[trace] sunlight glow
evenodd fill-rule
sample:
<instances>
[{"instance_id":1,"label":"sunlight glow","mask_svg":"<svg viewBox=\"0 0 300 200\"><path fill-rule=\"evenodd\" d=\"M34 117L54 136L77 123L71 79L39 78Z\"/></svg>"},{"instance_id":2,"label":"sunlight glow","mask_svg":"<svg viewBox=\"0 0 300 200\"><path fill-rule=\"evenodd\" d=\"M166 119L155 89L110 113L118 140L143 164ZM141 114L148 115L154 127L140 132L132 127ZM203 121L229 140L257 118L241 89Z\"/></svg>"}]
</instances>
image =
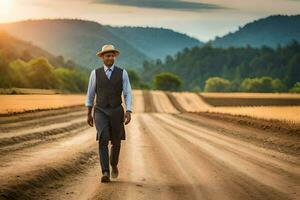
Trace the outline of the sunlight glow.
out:
<instances>
[{"instance_id":1,"label":"sunlight glow","mask_svg":"<svg viewBox=\"0 0 300 200\"><path fill-rule=\"evenodd\" d=\"M15 0L0 0L0 17L9 17L7 16L11 13L13 6L13 1Z\"/></svg>"}]
</instances>

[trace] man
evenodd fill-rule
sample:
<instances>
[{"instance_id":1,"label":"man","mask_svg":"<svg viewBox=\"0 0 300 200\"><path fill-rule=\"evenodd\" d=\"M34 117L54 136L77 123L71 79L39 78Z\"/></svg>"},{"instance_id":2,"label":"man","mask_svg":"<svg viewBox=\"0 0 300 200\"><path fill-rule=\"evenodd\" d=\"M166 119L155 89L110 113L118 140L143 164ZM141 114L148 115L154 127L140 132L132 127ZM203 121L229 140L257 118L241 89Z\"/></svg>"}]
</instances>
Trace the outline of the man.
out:
<instances>
[{"instance_id":1,"label":"man","mask_svg":"<svg viewBox=\"0 0 300 200\"><path fill-rule=\"evenodd\" d=\"M119 67L114 64L115 58L121 53L115 49L113 45L104 45L101 51L97 52L97 56L102 59L103 66L93 70L90 75L89 83L87 93L86 106L88 107L87 122L91 127L95 121L95 123L97 134L96 140L99 141L99 154L102 173L101 182L110 182L110 175L113 179L118 177L118 170L117 166L119 158L121 144L121 140L125 140L125 129L123 123L128 124L131 119L131 101L132 103L131 87L127 71ZM121 95L123 91L126 108L125 116L123 106L121 105L122 101ZM109 157L108 144L110 140L112 144ZM96 104L94 105L94 99L96 93ZM110 174L109 162L111 165L112 169ZM93 117L92 115L92 110L94 108Z\"/></svg>"}]
</instances>

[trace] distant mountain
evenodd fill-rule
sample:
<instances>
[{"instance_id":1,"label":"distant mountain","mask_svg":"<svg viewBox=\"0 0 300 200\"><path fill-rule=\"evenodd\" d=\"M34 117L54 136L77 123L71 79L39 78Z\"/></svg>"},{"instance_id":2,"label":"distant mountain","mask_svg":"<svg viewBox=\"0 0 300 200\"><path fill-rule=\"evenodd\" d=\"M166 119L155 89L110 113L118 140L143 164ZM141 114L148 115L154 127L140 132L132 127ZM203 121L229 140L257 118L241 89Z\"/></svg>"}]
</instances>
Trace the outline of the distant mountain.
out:
<instances>
[{"instance_id":1,"label":"distant mountain","mask_svg":"<svg viewBox=\"0 0 300 200\"><path fill-rule=\"evenodd\" d=\"M124 67L135 68L141 68L143 61L158 58L163 58L167 55L172 54L186 47L198 46L201 42L186 35L177 33L171 30L155 28L123 27L118 27L105 26L95 22L75 19L46 19L44 20L28 20L19 22L2 24L0 26L14 36L33 43L50 52L55 55L63 55L65 58L73 60L83 67L91 69L102 63L97 57L96 53L105 43L113 43L121 52L120 56L117 60L117 63Z\"/></svg>"},{"instance_id":2,"label":"distant mountain","mask_svg":"<svg viewBox=\"0 0 300 200\"><path fill-rule=\"evenodd\" d=\"M218 37L212 41L212 45L216 47L227 47L231 46L240 47L247 46L248 44L254 47L260 47L264 45L271 47L277 47L278 44L283 45L288 44L291 40L295 40L300 41L300 15L289 16L281 15L274 15L266 18L256 20L243 26L239 28L239 30L233 33L230 33L222 37Z\"/></svg>"},{"instance_id":3,"label":"distant mountain","mask_svg":"<svg viewBox=\"0 0 300 200\"><path fill-rule=\"evenodd\" d=\"M162 28L155 28L133 27L115 27L107 26L108 30L123 39L129 42L130 44L141 52L153 59L164 59L168 55L173 55L180 51L186 47L192 47L197 45L199 46L203 45L203 43L194 38L188 36L168 29Z\"/></svg>"},{"instance_id":4,"label":"distant mountain","mask_svg":"<svg viewBox=\"0 0 300 200\"><path fill-rule=\"evenodd\" d=\"M12 61L12 60L21 59L25 61L29 61L33 58L39 57L43 57L47 58L50 62L52 64L56 66L65 67L71 68L76 67L76 64L69 60L63 60L65 59L61 56L55 56L52 54L44 50L39 47L32 44L32 43L28 42L18 39L4 31L0 29L0 57L3 56L9 60Z\"/></svg>"}]
</instances>

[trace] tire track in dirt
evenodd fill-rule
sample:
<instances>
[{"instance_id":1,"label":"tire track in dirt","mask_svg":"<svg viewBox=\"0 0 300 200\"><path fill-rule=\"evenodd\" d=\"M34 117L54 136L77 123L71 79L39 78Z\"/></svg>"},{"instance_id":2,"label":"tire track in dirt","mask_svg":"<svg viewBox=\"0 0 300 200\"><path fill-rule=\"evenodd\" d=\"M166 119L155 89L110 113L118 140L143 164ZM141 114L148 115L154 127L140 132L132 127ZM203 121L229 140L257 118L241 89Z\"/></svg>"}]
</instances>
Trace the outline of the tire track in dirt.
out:
<instances>
[{"instance_id":1,"label":"tire track in dirt","mask_svg":"<svg viewBox=\"0 0 300 200\"><path fill-rule=\"evenodd\" d=\"M0 114L0 124L5 124L18 122L36 119L39 119L51 116L56 116L61 115L65 113L69 113L86 110L86 107L82 105L78 106L73 106L61 108L49 109L39 109L32 111L27 111L19 113L12 113L4 114Z\"/></svg>"},{"instance_id":2,"label":"tire track in dirt","mask_svg":"<svg viewBox=\"0 0 300 200\"><path fill-rule=\"evenodd\" d=\"M154 105L156 106L157 112L162 113L179 113L179 112L173 105L168 97L165 92L161 91L160 91L153 90L149 92L151 93Z\"/></svg>"},{"instance_id":3,"label":"tire track in dirt","mask_svg":"<svg viewBox=\"0 0 300 200\"><path fill-rule=\"evenodd\" d=\"M298 191L300 182L299 173L299 163L296 165L292 165L284 163L279 163L275 159L262 155L258 152L244 148L241 152L242 145L237 144L235 145L226 141L210 135L214 132L205 131L201 128L200 130L195 126L188 127L189 124L180 122L169 115L166 118L161 115L154 114L150 116L155 116L157 123L159 120L160 124L166 129L161 131L172 135L176 138L180 138L180 141L186 141L186 148L194 146L195 149L189 153L198 155L201 150L203 155L204 154L210 155L210 158L215 160L222 167L227 167L235 173L233 174L239 174L239 180L248 179L249 181L247 185L251 183L254 187L260 186L253 191L263 189L266 191L261 191L266 197L273 196L271 199L291 199L296 197L294 192ZM185 163L189 166L198 166L196 163L192 164ZM191 159L195 161L198 159ZM162 123L163 120L166 123Z\"/></svg>"},{"instance_id":4,"label":"tire track in dirt","mask_svg":"<svg viewBox=\"0 0 300 200\"><path fill-rule=\"evenodd\" d=\"M51 139L52 136L55 136L62 135L74 130L88 128L85 117L83 118L76 119L68 122L58 124L54 124L43 127L41 127L30 129L26 129L22 131L15 132L1 133L0 136L0 151L5 150L6 147L30 141L34 141L38 143L43 141L47 141L47 139Z\"/></svg>"},{"instance_id":5,"label":"tire track in dirt","mask_svg":"<svg viewBox=\"0 0 300 200\"><path fill-rule=\"evenodd\" d=\"M180 115L173 115L179 118L184 119L188 122L216 130L220 132L229 136L233 136L245 141L255 144L260 147L272 149L280 152L285 153L292 155L298 156L300 151L300 146L298 130L299 129L295 124L294 126L286 124L277 122L266 121L258 119L251 119L250 117L246 117L234 116L229 114L217 113L209 113L205 111L189 112L182 107L181 104L186 105L182 99L184 99L181 94L167 92L169 98L175 107L179 110L183 110L183 113ZM197 99L195 94L195 102L197 100L197 104L199 108L194 110L201 110L199 106L200 106L199 100L203 101L197 92L199 98ZM203 105L203 109L208 106ZM189 95L190 99L194 96ZM179 99L181 102L180 104Z\"/></svg>"},{"instance_id":6,"label":"tire track in dirt","mask_svg":"<svg viewBox=\"0 0 300 200\"><path fill-rule=\"evenodd\" d=\"M168 156L167 152L165 152L163 148L160 148L160 144L148 129L143 118L144 114L140 114L135 119L136 123L130 127L131 132L130 148L129 158L135 158L130 160L130 170L129 179L132 184L126 191L125 199L149 199L150 196L153 199L194 199L197 197L192 193L190 193L191 188L184 181L184 176L177 172L176 168L171 165L165 166L166 163L171 163L172 161Z\"/></svg>"},{"instance_id":7,"label":"tire track in dirt","mask_svg":"<svg viewBox=\"0 0 300 200\"><path fill-rule=\"evenodd\" d=\"M280 154L260 149L250 144L217 133L202 126L190 124L184 120L176 118L170 114L150 113L132 114L132 122L127 127L127 141L122 143L119 166L120 176L108 184L100 184L100 167L98 163L84 173L89 175L85 177L80 173L72 183L66 183L67 179L64 179L59 193L52 192L53 198L47 193L50 200L59 197L65 199L163 199L231 199L297 199L297 193L299 186L299 164L295 157L292 162L287 162L286 158L282 159Z\"/></svg>"},{"instance_id":8,"label":"tire track in dirt","mask_svg":"<svg viewBox=\"0 0 300 200\"><path fill-rule=\"evenodd\" d=\"M133 90L132 93L132 99L133 103L132 104L133 108L132 108L134 113L143 113L145 108L144 101L143 91L141 90Z\"/></svg>"},{"instance_id":9,"label":"tire track in dirt","mask_svg":"<svg viewBox=\"0 0 300 200\"><path fill-rule=\"evenodd\" d=\"M173 92L165 92L170 101L174 107L176 109L180 112L182 113L187 111L185 109L182 105L181 107L181 104L177 101L176 97L171 93Z\"/></svg>"},{"instance_id":10,"label":"tire track in dirt","mask_svg":"<svg viewBox=\"0 0 300 200\"><path fill-rule=\"evenodd\" d=\"M254 158L258 160L259 159L263 161L267 161L272 163L272 167L279 165L287 170L296 173L299 177L300 172L296 170L299 164L299 162L296 156L287 155L282 153L266 149L260 148L254 145L241 141L241 140L219 134L216 131L207 129L204 127L192 125L185 121L180 120L173 116L168 115L163 118L164 124L168 124L173 127L177 127L178 130L189 132L189 136L194 136L200 138L209 142L210 140L216 143L220 143L224 147L228 146L237 149L235 150L249 156L251 155ZM162 116L153 115L157 118L159 118ZM184 124L184 129L179 126ZM276 171L280 169L274 170ZM251 151L248 150L251 149Z\"/></svg>"},{"instance_id":11,"label":"tire track in dirt","mask_svg":"<svg viewBox=\"0 0 300 200\"><path fill-rule=\"evenodd\" d=\"M44 111L29 113L25 113L26 117L21 120L14 123L10 120L6 120L7 123L0 124L0 155L4 155L8 153L16 151L35 146L41 144L54 141L60 139L73 136L89 128L86 122L86 114L82 109L82 107L74 107L74 111L69 108L60 110L58 109L47 111L51 114L44 113L46 112ZM40 120L39 116L43 116ZM69 113L64 112L69 110ZM17 114L21 116L24 114Z\"/></svg>"},{"instance_id":12,"label":"tire track in dirt","mask_svg":"<svg viewBox=\"0 0 300 200\"><path fill-rule=\"evenodd\" d=\"M94 142L95 140L95 136L93 129L88 129L71 138L63 139L55 142L39 145L35 147L26 149L21 152L11 153L9 155L1 157L0 168L0 185L1 197L12 199L19 199L22 195L22 199L31 199L46 187L54 180L61 179L68 175L79 173L91 164L96 163L96 151Z\"/></svg>"},{"instance_id":13,"label":"tire track in dirt","mask_svg":"<svg viewBox=\"0 0 300 200\"><path fill-rule=\"evenodd\" d=\"M143 115L149 115L142 113L132 114L132 123L126 126L127 136L126 142L122 142L119 165L119 169L120 173L118 179L114 179L109 183L100 183L100 165L98 164L87 171L85 176L78 174L77 178L65 179L60 184L67 187L61 187L57 190L52 192L45 191L49 200L58 198L67 199L120 199L124 200L129 199L179 199L198 199L191 191L192 186L186 180L188 177L178 173L178 168L172 164L174 162L165 149L160 147L160 143L149 129L149 125L145 124ZM67 183L67 181L72 181Z\"/></svg>"},{"instance_id":14,"label":"tire track in dirt","mask_svg":"<svg viewBox=\"0 0 300 200\"><path fill-rule=\"evenodd\" d=\"M68 130L64 132L58 133L60 134L46 135L40 138L37 138L31 139L27 141L21 141L21 142L6 146L2 147L0 147L0 155L2 156L8 154L6 153L18 152L16 151L21 151L27 148L31 148L38 145L42 144L56 141L60 139L72 137L78 134L87 129L89 128L85 126L84 127L80 127L76 129L72 130Z\"/></svg>"},{"instance_id":15,"label":"tire track in dirt","mask_svg":"<svg viewBox=\"0 0 300 200\"><path fill-rule=\"evenodd\" d=\"M100 183L101 171L98 154L98 144L95 140L95 128L88 128L83 115L58 111L54 116L43 111L43 115L37 112L33 116L47 116L50 123L39 122L38 117L31 116L27 113L27 122L23 117L21 121L24 129L30 128L30 120L37 122L37 127L27 131L20 128L17 132L6 132L6 138L13 136L19 137L39 133L44 131L44 135L37 139L33 137L27 141L21 140L17 143L4 146L2 150L10 153L1 154L0 167L0 199L63 199L67 200L76 199L183 199L220 199L224 200L257 199L297 199L297 193L300 189L300 170L298 157L263 148L243 140L241 137L233 137L229 134L221 134L219 124L212 121L200 123L202 119L189 113L173 114L152 112L172 112L177 100L172 96L175 101L168 99L150 91L142 91L140 96L145 100L143 107L147 113L133 113L131 123L125 126L127 139L122 141L119 165L120 174L118 179L114 179L109 183ZM236 135L245 135L243 126L233 130ZM192 108L197 102L181 99L181 103L189 101L188 110ZM45 132L52 132L56 129L61 129L61 133L49 135ZM75 116L70 120L62 121L64 116ZM68 127L77 123L78 127L68 131ZM11 122L11 130L18 129L18 126ZM259 139L268 138L263 136L261 138L257 133ZM16 151L8 151L15 147ZM205 125L210 123L211 127ZM44 141L39 143L34 141Z\"/></svg>"},{"instance_id":16,"label":"tire track in dirt","mask_svg":"<svg viewBox=\"0 0 300 200\"><path fill-rule=\"evenodd\" d=\"M217 131L218 133L226 135L230 137L234 137L252 144L254 144L260 147L266 148L281 152L287 154L291 155L298 156L300 152L299 153L300 147L299 136L287 134L279 132L272 132L263 130L253 127L245 126L241 126L243 125L238 126L234 123L213 118L208 118L205 116L199 115L199 113L184 113L180 115L173 115L173 116L186 121L186 122L205 127L209 129Z\"/></svg>"},{"instance_id":17,"label":"tire track in dirt","mask_svg":"<svg viewBox=\"0 0 300 200\"><path fill-rule=\"evenodd\" d=\"M198 112L205 111L209 108L211 107L211 106L205 103L196 93L188 92L168 92L168 96L170 100L177 109L182 112Z\"/></svg>"},{"instance_id":18,"label":"tire track in dirt","mask_svg":"<svg viewBox=\"0 0 300 200\"><path fill-rule=\"evenodd\" d=\"M173 162L168 155L164 148L160 148L160 144L148 129L142 117L149 114L139 113L132 115L132 123L127 126L127 141L122 144L119 167L120 177L108 184L101 184L95 189L92 191L98 191L88 198L89 199L137 199L179 199L196 199L195 194L191 193L191 185L189 185L185 182L185 178L182 174L178 173L177 168L172 165L165 166L167 162L171 164Z\"/></svg>"},{"instance_id":19,"label":"tire track in dirt","mask_svg":"<svg viewBox=\"0 0 300 200\"><path fill-rule=\"evenodd\" d=\"M144 106L145 106L144 108L144 112L148 113L151 112L157 112L157 109L153 99L153 95L152 97L151 92L152 91L146 90L141 91L143 92Z\"/></svg>"},{"instance_id":20,"label":"tire track in dirt","mask_svg":"<svg viewBox=\"0 0 300 200\"><path fill-rule=\"evenodd\" d=\"M73 111L75 112L66 113L62 113L58 115L51 116L47 116L25 120L17 122L13 122L11 121L7 123L4 123L0 124L0 135L1 133L17 131L25 129L30 129L38 127L45 126L53 124L57 124L69 121L78 118L85 116L86 116L86 111Z\"/></svg>"}]
</instances>

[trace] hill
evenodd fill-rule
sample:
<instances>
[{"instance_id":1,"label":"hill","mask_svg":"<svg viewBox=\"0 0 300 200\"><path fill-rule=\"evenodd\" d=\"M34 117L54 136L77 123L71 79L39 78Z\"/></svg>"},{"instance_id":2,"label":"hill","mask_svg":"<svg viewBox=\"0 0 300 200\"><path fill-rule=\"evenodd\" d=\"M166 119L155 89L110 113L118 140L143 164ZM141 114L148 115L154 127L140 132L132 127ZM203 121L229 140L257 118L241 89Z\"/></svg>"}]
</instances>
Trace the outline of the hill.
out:
<instances>
[{"instance_id":1,"label":"hill","mask_svg":"<svg viewBox=\"0 0 300 200\"><path fill-rule=\"evenodd\" d=\"M194 38L192 38L184 34L179 33L168 29L163 28L135 27L116 27L108 26L107 28L113 33L117 34L121 38L129 42L130 44L141 52L153 59L158 59L156 58L162 59L169 55L174 55L179 51L186 47L192 47L198 45L203 45L203 43Z\"/></svg>"},{"instance_id":2,"label":"hill","mask_svg":"<svg viewBox=\"0 0 300 200\"><path fill-rule=\"evenodd\" d=\"M28 42L18 39L2 30L0 30L0 87L14 94L19 93L19 89L15 89L20 87L22 91L34 89L52 89L59 90L62 92L85 92L87 84L89 72L85 69L80 68L72 60L65 60L63 56L55 56L48 52Z\"/></svg>"},{"instance_id":3,"label":"hill","mask_svg":"<svg viewBox=\"0 0 300 200\"><path fill-rule=\"evenodd\" d=\"M222 37L216 37L216 40L211 41L213 46L218 47L228 47L232 46L237 47L244 47L248 45L255 47L260 47L264 45L274 48L278 46L278 44L283 45L288 44L291 40L295 40L300 41L300 15L287 16L285 15L274 15L268 17L256 20L241 27L236 31L232 33L229 33Z\"/></svg>"},{"instance_id":4,"label":"hill","mask_svg":"<svg viewBox=\"0 0 300 200\"><path fill-rule=\"evenodd\" d=\"M18 59L22 59L24 61L28 61L34 58L39 57L44 57L48 59L53 65L70 68L72 68L76 67L76 65L73 61L69 60L65 60L63 56L57 55L59 56L55 56L47 51L35 45L30 42L24 41L17 38L16 38L5 31L0 29L0 57L5 57L6 59L10 61Z\"/></svg>"},{"instance_id":5,"label":"hill","mask_svg":"<svg viewBox=\"0 0 300 200\"><path fill-rule=\"evenodd\" d=\"M156 58L162 58L169 54L172 54L186 47L195 46L201 44L198 40L191 38L186 35L177 33L171 30L155 28L127 27L117 27L105 26L95 22L76 19L46 19L42 20L29 20L12 23L1 24L1 27L13 35L24 40L31 42L50 52L55 55L62 55L67 58L73 60L77 63L86 68L92 69L97 65L102 64L95 54L101 48L103 44L112 43L122 52L116 63L132 68L140 68L144 60L148 60Z\"/></svg>"}]
</instances>

